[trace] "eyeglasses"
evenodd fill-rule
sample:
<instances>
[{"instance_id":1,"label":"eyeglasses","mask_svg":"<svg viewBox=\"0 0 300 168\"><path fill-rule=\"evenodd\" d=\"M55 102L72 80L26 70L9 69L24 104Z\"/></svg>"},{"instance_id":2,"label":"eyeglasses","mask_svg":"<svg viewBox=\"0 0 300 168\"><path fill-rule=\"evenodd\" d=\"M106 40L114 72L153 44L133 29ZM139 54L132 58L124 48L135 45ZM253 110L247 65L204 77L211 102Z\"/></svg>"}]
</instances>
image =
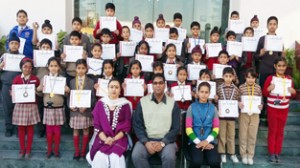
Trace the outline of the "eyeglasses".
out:
<instances>
[{"instance_id":1,"label":"eyeglasses","mask_svg":"<svg viewBox=\"0 0 300 168\"><path fill-rule=\"evenodd\" d=\"M162 85L166 83L164 81L160 81L158 82L153 82L153 85Z\"/></svg>"}]
</instances>

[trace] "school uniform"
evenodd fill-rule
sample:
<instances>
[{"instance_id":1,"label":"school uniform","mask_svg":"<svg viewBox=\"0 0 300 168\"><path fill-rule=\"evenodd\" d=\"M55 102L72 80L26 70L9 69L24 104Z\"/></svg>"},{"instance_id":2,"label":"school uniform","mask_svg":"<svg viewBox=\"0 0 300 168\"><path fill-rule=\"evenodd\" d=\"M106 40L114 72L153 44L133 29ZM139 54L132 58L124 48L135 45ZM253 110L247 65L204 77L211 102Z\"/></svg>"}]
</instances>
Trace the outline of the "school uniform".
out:
<instances>
[{"instance_id":1,"label":"school uniform","mask_svg":"<svg viewBox=\"0 0 300 168\"><path fill-rule=\"evenodd\" d=\"M192 102L189 100L185 100L184 102L180 101L176 101L176 102L178 106L181 110L186 111ZM180 86L178 87L183 86L189 85L191 88L191 84L190 83L186 83L186 82L181 83L178 81L176 82L170 85L172 86L170 86L171 88L173 87Z\"/></svg>"},{"instance_id":2,"label":"school uniform","mask_svg":"<svg viewBox=\"0 0 300 168\"><path fill-rule=\"evenodd\" d=\"M113 32L112 33L112 38L110 42L110 44L117 44L119 43L119 39L121 39L120 36L122 33L122 26L118 20L116 22L116 27L119 32L119 36L117 35ZM100 32L98 35L97 32L100 28L100 23L101 25L100 21L97 21L95 28L93 32L93 34L94 38L100 40L101 42L100 36Z\"/></svg>"},{"instance_id":3,"label":"school uniform","mask_svg":"<svg viewBox=\"0 0 300 168\"><path fill-rule=\"evenodd\" d=\"M131 102L132 106L132 109L135 110L136 110L138 102L139 102L142 97L136 96L126 96L126 99ZM134 78L131 74L127 74L129 75L125 78L130 79L143 79L144 81L144 77L143 76L137 77L139 78ZM145 84L145 81L144 82Z\"/></svg>"},{"instance_id":4,"label":"school uniform","mask_svg":"<svg viewBox=\"0 0 300 168\"><path fill-rule=\"evenodd\" d=\"M224 83L224 79L222 78L219 78L212 80L217 83L216 84L217 88L223 84ZM233 69L234 73L234 77L233 82L237 87L239 83L240 83L236 72L235 69Z\"/></svg>"},{"instance_id":5,"label":"school uniform","mask_svg":"<svg viewBox=\"0 0 300 168\"><path fill-rule=\"evenodd\" d=\"M83 46L83 48L86 52L87 51L88 56L90 57L92 56L91 53L91 43L89 37L81 32L80 31L81 37L81 41L80 46ZM67 34L64 38L63 45L71 45L70 40L70 34ZM63 51L63 48L61 48L61 51Z\"/></svg>"}]
</instances>

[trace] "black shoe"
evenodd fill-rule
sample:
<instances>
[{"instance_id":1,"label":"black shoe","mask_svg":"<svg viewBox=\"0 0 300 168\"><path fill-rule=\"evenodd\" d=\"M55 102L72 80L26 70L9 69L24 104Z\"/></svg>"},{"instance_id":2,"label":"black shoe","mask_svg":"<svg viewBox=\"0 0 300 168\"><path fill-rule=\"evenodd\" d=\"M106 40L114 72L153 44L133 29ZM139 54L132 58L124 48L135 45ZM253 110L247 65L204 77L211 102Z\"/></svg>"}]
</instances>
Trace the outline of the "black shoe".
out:
<instances>
[{"instance_id":1,"label":"black shoe","mask_svg":"<svg viewBox=\"0 0 300 168\"><path fill-rule=\"evenodd\" d=\"M5 137L11 137L13 133L12 134L12 129L6 129L5 133Z\"/></svg>"},{"instance_id":2,"label":"black shoe","mask_svg":"<svg viewBox=\"0 0 300 168\"><path fill-rule=\"evenodd\" d=\"M279 163L281 162L281 160L279 156L280 155L275 155L276 162Z\"/></svg>"},{"instance_id":3,"label":"black shoe","mask_svg":"<svg viewBox=\"0 0 300 168\"><path fill-rule=\"evenodd\" d=\"M80 157L80 154L79 153L75 153L73 157L73 160L75 160L79 161Z\"/></svg>"},{"instance_id":4,"label":"black shoe","mask_svg":"<svg viewBox=\"0 0 300 168\"><path fill-rule=\"evenodd\" d=\"M50 157L54 154L51 152L47 152L46 155L46 159L52 158Z\"/></svg>"}]
</instances>

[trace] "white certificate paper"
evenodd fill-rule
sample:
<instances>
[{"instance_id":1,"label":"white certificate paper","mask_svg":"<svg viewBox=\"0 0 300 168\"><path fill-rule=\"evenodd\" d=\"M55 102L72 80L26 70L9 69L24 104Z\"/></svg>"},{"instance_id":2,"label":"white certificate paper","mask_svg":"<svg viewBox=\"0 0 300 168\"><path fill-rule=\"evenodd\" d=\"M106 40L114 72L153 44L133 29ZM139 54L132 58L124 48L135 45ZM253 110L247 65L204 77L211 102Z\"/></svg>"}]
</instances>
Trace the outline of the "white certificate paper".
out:
<instances>
[{"instance_id":1,"label":"white certificate paper","mask_svg":"<svg viewBox=\"0 0 300 168\"><path fill-rule=\"evenodd\" d=\"M281 37L274 35L266 35L265 38L265 50L267 51L271 51L282 52L283 50L283 41L282 37Z\"/></svg>"},{"instance_id":2,"label":"white certificate paper","mask_svg":"<svg viewBox=\"0 0 300 168\"><path fill-rule=\"evenodd\" d=\"M116 26L117 22L116 21L116 17L100 17L100 29L107 28L111 31L115 31L117 29Z\"/></svg>"},{"instance_id":3,"label":"white certificate paper","mask_svg":"<svg viewBox=\"0 0 300 168\"><path fill-rule=\"evenodd\" d=\"M175 45L176 47L176 55L179 55L180 57L182 50L182 41L178 40L176 40L168 39L166 43L166 45L170 44L171 43Z\"/></svg>"},{"instance_id":4,"label":"white certificate paper","mask_svg":"<svg viewBox=\"0 0 300 168\"><path fill-rule=\"evenodd\" d=\"M202 65L188 64L188 80L198 80L199 78L199 74L202 69L206 69L206 65Z\"/></svg>"},{"instance_id":5,"label":"white certificate paper","mask_svg":"<svg viewBox=\"0 0 300 168\"><path fill-rule=\"evenodd\" d=\"M83 46L78 46L64 45L64 52L66 55L66 57L64 61L67 62L75 62L79 59L82 59L83 53Z\"/></svg>"},{"instance_id":6,"label":"white certificate paper","mask_svg":"<svg viewBox=\"0 0 300 168\"><path fill-rule=\"evenodd\" d=\"M226 118L237 118L239 117L238 106L238 101L236 100L219 100L218 103L219 113L219 117Z\"/></svg>"},{"instance_id":7,"label":"white certificate paper","mask_svg":"<svg viewBox=\"0 0 300 168\"><path fill-rule=\"evenodd\" d=\"M19 53L22 54L23 54L26 41L26 39L21 37L19 37L20 41Z\"/></svg>"},{"instance_id":8,"label":"white certificate paper","mask_svg":"<svg viewBox=\"0 0 300 168\"><path fill-rule=\"evenodd\" d=\"M90 108L91 106L91 90L71 90L70 95L70 108Z\"/></svg>"},{"instance_id":9,"label":"white certificate paper","mask_svg":"<svg viewBox=\"0 0 300 168\"><path fill-rule=\"evenodd\" d=\"M213 74L214 74L216 79L223 78L223 72L224 68L228 67L232 67L229 65L225 65L217 64L213 64Z\"/></svg>"},{"instance_id":10,"label":"white certificate paper","mask_svg":"<svg viewBox=\"0 0 300 168\"><path fill-rule=\"evenodd\" d=\"M136 42L129 42L121 41L119 42L120 48L119 46L120 50L121 57L130 57L134 56L135 51L137 44Z\"/></svg>"},{"instance_id":11,"label":"white certificate paper","mask_svg":"<svg viewBox=\"0 0 300 168\"><path fill-rule=\"evenodd\" d=\"M188 53L191 53L193 49L196 45L200 45L202 52L203 55L205 53L204 44L205 46L205 41L206 40L202 39L189 38L190 48L188 49Z\"/></svg>"},{"instance_id":12,"label":"white certificate paper","mask_svg":"<svg viewBox=\"0 0 300 168\"><path fill-rule=\"evenodd\" d=\"M23 84L21 85L12 85L12 102L15 103L34 103L36 99L35 92L35 85L33 84Z\"/></svg>"},{"instance_id":13,"label":"white certificate paper","mask_svg":"<svg viewBox=\"0 0 300 168\"><path fill-rule=\"evenodd\" d=\"M151 84L147 84L147 88L148 94L154 93L153 92L153 85ZM168 91L167 82L165 82L165 86L164 93L166 93Z\"/></svg>"},{"instance_id":14,"label":"white certificate paper","mask_svg":"<svg viewBox=\"0 0 300 168\"><path fill-rule=\"evenodd\" d=\"M99 86L96 92L96 96L103 97L107 97L108 95L108 86L109 80L105 79L98 79L98 82Z\"/></svg>"},{"instance_id":15,"label":"white certificate paper","mask_svg":"<svg viewBox=\"0 0 300 168\"><path fill-rule=\"evenodd\" d=\"M115 44L102 44L103 51L102 54L102 59L105 60L111 60L115 58L116 53Z\"/></svg>"},{"instance_id":16,"label":"white certificate paper","mask_svg":"<svg viewBox=\"0 0 300 168\"><path fill-rule=\"evenodd\" d=\"M241 20L229 20L228 29L229 30L233 31L237 34L243 34L245 27L244 22Z\"/></svg>"},{"instance_id":17,"label":"white certificate paper","mask_svg":"<svg viewBox=\"0 0 300 168\"><path fill-rule=\"evenodd\" d=\"M158 39L148 38L147 37L145 41L147 41L150 47L150 53L153 54L162 54L162 48L163 44L162 40Z\"/></svg>"},{"instance_id":18,"label":"white certificate paper","mask_svg":"<svg viewBox=\"0 0 300 168\"><path fill-rule=\"evenodd\" d=\"M159 39L163 41L164 42L166 42L169 38L169 29L167 28L155 28L154 38L155 37L157 39Z\"/></svg>"},{"instance_id":19,"label":"white certificate paper","mask_svg":"<svg viewBox=\"0 0 300 168\"><path fill-rule=\"evenodd\" d=\"M220 43L206 43L206 45L205 45L208 57L218 57L219 52L222 51L222 44Z\"/></svg>"},{"instance_id":20,"label":"white certificate paper","mask_svg":"<svg viewBox=\"0 0 300 168\"><path fill-rule=\"evenodd\" d=\"M34 62L34 66L37 67L47 67L47 65L49 58L54 57L54 51L52 50L34 50L33 60Z\"/></svg>"},{"instance_id":21,"label":"white certificate paper","mask_svg":"<svg viewBox=\"0 0 300 168\"><path fill-rule=\"evenodd\" d=\"M126 87L124 95L127 96L135 96L140 97L144 96L144 80L142 79L125 79Z\"/></svg>"},{"instance_id":22,"label":"white certificate paper","mask_svg":"<svg viewBox=\"0 0 300 168\"><path fill-rule=\"evenodd\" d=\"M231 57L231 55L235 55L239 57L243 56L242 55L243 49L243 43L234 41L228 41L227 44L227 51Z\"/></svg>"},{"instance_id":23,"label":"white certificate paper","mask_svg":"<svg viewBox=\"0 0 300 168\"><path fill-rule=\"evenodd\" d=\"M241 96L241 100L244 107L241 110L242 113L247 113L252 112L250 113L260 114L261 111L258 106L262 104L261 96Z\"/></svg>"},{"instance_id":24,"label":"white certificate paper","mask_svg":"<svg viewBox=\"0 0 300 168\"><path fill-rule=\"evenodd\" d=\"M288 90L289 87L292 87L292 80L286 78L282 78L276 77L273 76L272 81L271 83L275 85L275 87L273 91L271 91L271 94L275 95L284 96L291 96L291 94Z\"/></svg>"},{"instance_id":25,"label":"white certificate paper","mask_svg":"<svg viewBox=\"0 0 300 168\"><path fill-rule=\"evenodd\" d=\"M154 57L151 55L144 55L136 54L136 55L135 59L140 61L142 66L142 71L147 72L152 72L153 70L153 69L152 65L154 61Z\"/></svg>"},{"instance_id":26,"label":"white certificate paper","mask_svg":"<svg viewBox=\"0 0 300 168\"><path fill-rule=\"evenodd\" d=\"M177 68L176 64L164 64L164 75L167 81L177 81L177 77L176 72L177 74Z\"/></svg>"},{"instance_id":27,"label":"white certificate paper","mask_svg":"<svg viewBox=\"0 0 300 168\"><path fill-rule=\"evenodd\" d=\"M47 39L51 41L52 45L52 50L55 50L57 45L57 36L54 34L43 34L43 33L39 36L41 37L40 40L41 42L43 39Z\"/></svg>"},{"instance_id":28,"label":"white certificate paper","mask_svg":"<svg viewBox=\"0 0 300 168\"><path fill-rule=\"evenodd\" d=\"M103 60L99 59L91 58L87 58L88 70L87 74L97 75L101 75L102 72Z\"/></svg>"},{"instance_id":29,"label":"white certificate paper","mask_svg":"<svg viewBox=\"0 0 300 168\"><path fill-rule=\"evenodd\" d=\"M250 52L256 52L257 47L258 43L258 40L260 40L256 37L242 37L243 49L243 51Z\"/></svg>"},{"instance_id":30,"label":"white certificate paper","mask_svg":"<svg viewBox=\"0 0 300 168\"><path fill-rule=\"evenodd\" d=\"M209 99L214 99L216 94L216 82L208 81L204 81L199 80L197 81L197 85L196 89L198 93L198 87L202 82L206 82L210 84L211 88L210 91Z\"/></svg>"},{"instance_id":31,"label":"white certificate paper","mask_svg":"<svg viewBox=\"0 0 300 168\"><path fill-rule=\"evenodd\" d=\"M3 68L4 71L8 71L21 72L21 70L19 66L19 65L21 61L25 56L23 55L16 54L12 54L4 53L3 56L4 67Z\"/></svg>"},{"instance_id":32,"label":"white certificate paper","mask_svg":"<svg viewBox=\"0 0 300 168\"><path fill-rule=\"evenodd\" d=\"M43 93L47 93L48 94L52 93L60 95L64 95L65 94L66 78L64 77L57 77L45 75L43 79Z\"/></svg>"},{"instance_id":33,"label":"white certificate paper","mask_svg":"<svg viewBox=\"0 0 300 168\"><path fill-rule=\"evenodd\" d=\"M139 30L135 29L131 28L133 29L130 29L130 38L128 38L132 41L136 42L140 42L143 38L143 32Z\"/></svg>"},{"instance_id":34,"label":"white certificate paper","mask_svg":"<svg viewBox=\"0 0 300 168\"><path fill-rule=\"evenodd\" d=\"M183 41L186 39L187 35L187 30L182 28L177 28L178 32L178 40Z\"/></svg>"},{"instance_id":35,"label":"white certificate paper","mask_svg":"<svg viewBox=\"0 0 300 168\"><path fill-rule=\"evenodd\" d=\"M176 86L171 88L171 92L173 93L173 99L176 101L181 101L183 98L185 102L186 101L192 100L191 91L191 87L190 85L186 85L184 86Z\"/></svg>"}]
</instances>

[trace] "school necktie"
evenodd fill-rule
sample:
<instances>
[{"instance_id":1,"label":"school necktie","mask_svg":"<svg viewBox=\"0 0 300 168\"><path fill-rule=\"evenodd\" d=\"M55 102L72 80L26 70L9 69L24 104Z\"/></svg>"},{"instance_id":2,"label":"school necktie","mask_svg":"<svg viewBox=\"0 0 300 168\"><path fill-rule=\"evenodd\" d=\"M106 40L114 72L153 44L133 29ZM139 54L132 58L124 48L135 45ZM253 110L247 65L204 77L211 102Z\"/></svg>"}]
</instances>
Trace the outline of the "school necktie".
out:
<instances>
[{"instance_id":1,"label":"school necktie","mask_svg":"<svg viewBox=\"0 0 300 168\"><path fill-rule=\"evenodd\" d=\"M83 80L81 79L79 79L79 88L83 88L82 84L83 86Z\"/></svg>"}]
</instances>

